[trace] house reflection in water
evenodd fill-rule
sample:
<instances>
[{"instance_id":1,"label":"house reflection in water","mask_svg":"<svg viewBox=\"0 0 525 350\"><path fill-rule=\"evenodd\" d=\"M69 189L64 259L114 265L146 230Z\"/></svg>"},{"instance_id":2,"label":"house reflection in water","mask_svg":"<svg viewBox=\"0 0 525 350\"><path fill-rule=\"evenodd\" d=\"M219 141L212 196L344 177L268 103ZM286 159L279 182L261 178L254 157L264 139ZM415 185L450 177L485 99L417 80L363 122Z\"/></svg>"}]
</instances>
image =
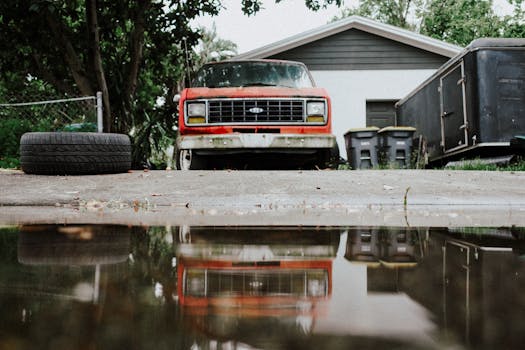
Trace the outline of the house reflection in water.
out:
<instances>
[{"instance_id":1,"label":"house reflection in water","mask_svg":"<svg viewBox=\"0 0 525 350\"><path fill-rule=\"evenodd\" d=\"M404 276L401 282L403 288L411 297L424 305L438 317L441 326L448 335L455 335L461 343L474 348L521 348L525 342L525 297L523 292L525 288L525 262L523 258L525 251L525 231L514 228L456 228L446 230L432 229L428 230L429 237L426 254L421 263L421 269L416 270L411 276ZM431 298L431 288L440 291L439 298Z\"/></svg>"},{"instance_id":2,"label":"house reflection in water","mask_svg":"<svg viewBox=\"0 0 525 350\"><path fill-rule=\"evenodd\" d=\"M417 230L401 228L369 227L353 227L348 229L342 250L343 259L338 259L334 264L334 291L327 317L319 322L317 328L318 332L358 337L389 339L402 343L418 344L418 346L436 346L436 341L434 335L437 331L437 327L427 309L415 301L399 287L398 279L405 271L409 273L415 270L419 261L422 241Z\"/></svg>"},{"instance_id":3,"label":"house reflection in water","mask_svg":"<svg viewBox=\"0 0 525 350\"><path fill-rule=\"evenodd\" d=\"M367 287L356 298L362 297L355 309L370 308L368 314L357 318L361 321L367 318L376 327L383 320L389 325L379 327L384 335L395 321L398 327L407 326L409 321L422 322L419 326L432 328L424 314L430 311L441 332L441 337L456 339L467 346L487 348L503 347L508 348L520 348L525 340L522 330L525 325L525 301L523 297L525 268L523 257L525 251L524 230L507 228L463 229L458 228L448 229L353 228L349 230L345 258L361 270L361 276L365 281L361 285ZM417 305L422 305L426 310L418 310ZM395 310L405 303L404 310ZM363 327L361 322L355 328Z\"/></svg>"}]
</instances>

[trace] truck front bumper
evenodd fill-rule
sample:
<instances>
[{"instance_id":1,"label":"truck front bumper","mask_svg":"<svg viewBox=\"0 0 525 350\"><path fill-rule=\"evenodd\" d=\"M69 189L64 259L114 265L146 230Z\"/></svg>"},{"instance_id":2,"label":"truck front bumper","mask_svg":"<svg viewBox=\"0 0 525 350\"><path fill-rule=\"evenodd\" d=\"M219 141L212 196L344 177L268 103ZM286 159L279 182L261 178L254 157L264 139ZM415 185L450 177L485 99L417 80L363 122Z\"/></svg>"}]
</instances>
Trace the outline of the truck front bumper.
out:
<instances>
[{"instance_id":1,"label":"truck front bumper","mask_svg":"<svg viewBox=\"0 0 525 350\"><path fill-rule=\"evenodd\" d=\"M199 135L192 135L180 136L177 141L178 149L207 150L223 151L234 150L290 150L301 150L330 149L335 146L336 140L334 135L326 134L284 134L262 133L258 134L248 133L239 133L235 134L221 134Z\"/></svg>"}]
</instances>

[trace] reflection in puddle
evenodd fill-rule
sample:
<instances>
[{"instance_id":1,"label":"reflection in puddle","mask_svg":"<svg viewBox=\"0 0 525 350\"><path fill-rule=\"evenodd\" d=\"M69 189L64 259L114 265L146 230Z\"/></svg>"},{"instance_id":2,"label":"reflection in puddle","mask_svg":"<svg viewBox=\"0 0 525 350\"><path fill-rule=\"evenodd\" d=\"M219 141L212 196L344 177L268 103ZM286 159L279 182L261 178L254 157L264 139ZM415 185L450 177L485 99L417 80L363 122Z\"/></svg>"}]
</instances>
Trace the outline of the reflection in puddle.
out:
<instances>
[{"instance_id":1,"label":"reflection in puddle","mask_svg":"<svg viewBox=\"0 0 525 350\"><path fill-rule=\"evenodd\" d=\"M261 348L274 348L281 343L281 336L302 336L313 333L317 320L325 314L325 304L331 294L332 284L332 261L336 256L341 233L341 229L277 228L195 228L184 229L185 241L177 247L178 262L179 300L186 320L203 333L212 335L214 339L232 339ZM205 349L209 339L203 339L197 344Z\"/></svg>"},{"instance_id":2,"label":"reflection in puddle","mask_svg":"<svg viewBox=\"0 0 525 350\"><path fill-rule=\"evenodd\" d=\"M40 225L0 229L0 348L46 348L61 349L84 348L279 349L326 348L441 348L445 347L484 348L521 348L525 340L524 327L525 230L516 228L484 229L464 229L355 227L141 227L82 225L61 226Z\"/></svg>"}]
</instances>

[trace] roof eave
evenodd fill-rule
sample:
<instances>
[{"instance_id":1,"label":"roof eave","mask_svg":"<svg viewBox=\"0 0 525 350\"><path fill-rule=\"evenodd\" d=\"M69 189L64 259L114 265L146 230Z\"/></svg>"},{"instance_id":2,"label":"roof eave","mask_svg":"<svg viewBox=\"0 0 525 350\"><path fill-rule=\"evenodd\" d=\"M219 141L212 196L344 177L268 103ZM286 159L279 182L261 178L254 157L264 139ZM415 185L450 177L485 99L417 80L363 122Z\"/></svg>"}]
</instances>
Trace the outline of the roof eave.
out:
<instances>
[{"instance_id":1,"label":"roof eave","mask_svg":"<svg viewBox=\"0 0 525 350\"><path fill-rule=\"evenodd\" d=\"M354 28L360 30L418 48L450 58L458 54L462 49L461 47L393 26L381 23L358 16L352 16L336 22L328 24L262 47L236 56L237 59L256 58L265 58L339 33Z\"/></svg>"}]
</instances>

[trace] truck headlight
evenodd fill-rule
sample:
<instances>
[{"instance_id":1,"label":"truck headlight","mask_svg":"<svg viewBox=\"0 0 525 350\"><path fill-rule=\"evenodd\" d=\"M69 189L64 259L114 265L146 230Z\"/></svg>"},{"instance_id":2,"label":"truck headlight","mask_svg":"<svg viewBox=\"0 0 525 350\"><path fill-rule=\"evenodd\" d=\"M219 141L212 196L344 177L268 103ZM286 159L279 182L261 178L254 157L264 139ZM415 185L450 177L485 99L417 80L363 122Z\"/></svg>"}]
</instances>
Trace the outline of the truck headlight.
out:
<instances>
[{"instance_id":1,"label":"truck headlight","mask_svg":"<svg viewBox=\"0 0 525 350\"><path fill-rule=\"evenodd\" d=\"M327 295L327 279L326 272L308 272L307 289L307 295L313 297L322 297Z\"/></svg>"},{"instance_id":2,"label":"truck headlight","mask_svg":"<svg viewBox=\"0 0 525 350\"><path fill-rule=\"evenodd\" d=\"M187 108L187 120L188 124L201 124L205 123L206 119L206 104L203 102L195 102L191 103L188 103Z\"/></svg>"},{"instance_id":3,"label":"truck headlight","mask_svg":"<svg viewBox=\"0 0 525 350\"><path fill-rule=\"evenodd\" d=\"M191 269L187 271L185 283L185 294L189 296L194 296L196 297L201 296L205 296L206 292L206 278L205 271L197 269Z\"/></svg>"},{"instance_id":4,"label":"truck headlight","mask_svg":"<svg viewBox=\"0 0 525 350\"><path fill-rule=\"evenodd\" d=\"M325 121L325 112L326 114L325 102L319 101L313 101L311 102L307 102L306 111L307 109L307 122L322 123L326 122Z\"/></svg>"},{"instance_id":5,"label":"truck headlight","mask_svg":"<svg viewBox=\"0 0 525 350\"><path fill-rule=\"evenodd\" d=\"M189 103L188 106L188 116L191 117L204 117L206 114L206 104L203 102L195 102L193 103Z\"/></svg>"}]
</instances>

